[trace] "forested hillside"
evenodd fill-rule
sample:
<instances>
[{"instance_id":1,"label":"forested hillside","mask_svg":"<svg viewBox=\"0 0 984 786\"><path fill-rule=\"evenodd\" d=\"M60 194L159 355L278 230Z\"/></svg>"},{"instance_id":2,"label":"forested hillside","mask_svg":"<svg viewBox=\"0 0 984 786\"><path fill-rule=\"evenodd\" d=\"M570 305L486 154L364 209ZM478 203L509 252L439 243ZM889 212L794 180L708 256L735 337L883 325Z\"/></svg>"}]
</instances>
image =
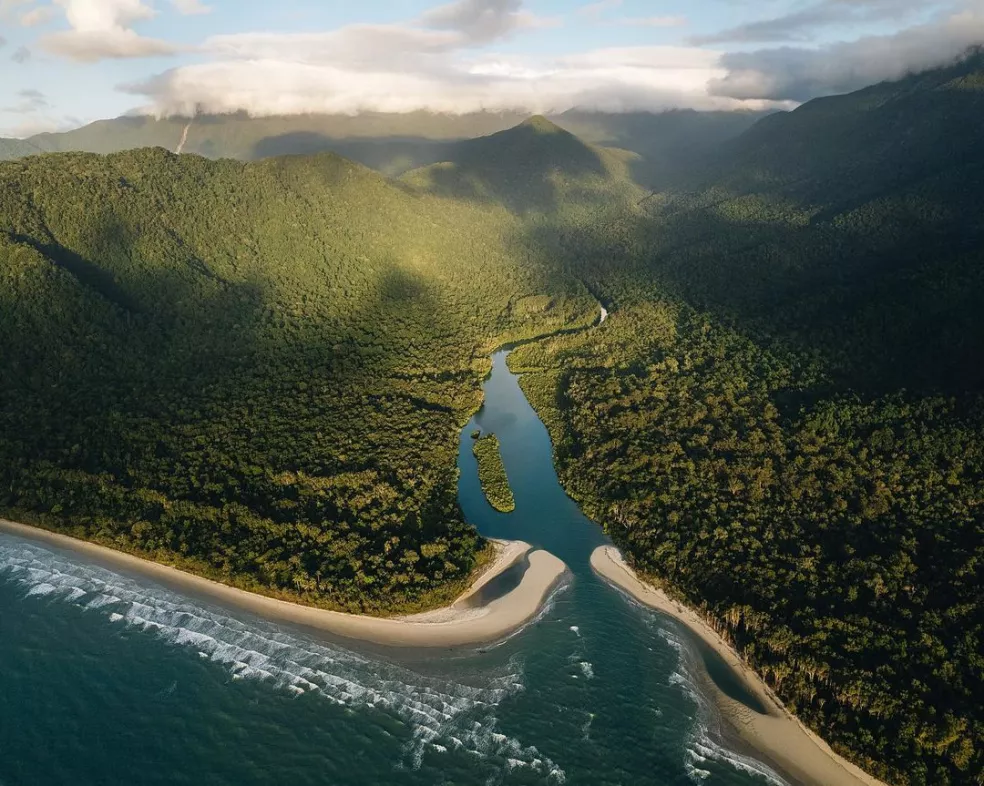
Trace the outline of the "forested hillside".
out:
<instances>
[{"instance_id":1,"label":"forested hillside","mask_svg":"<svg viewBox=\"0 0 984 786\"><path fill-rule=\"evenodd\" d=\"M984 610L980 567L984 564L984 374L984 276L984 151L976 141L984 116L984 69L979 55L950 68L806 105L793 113L766 118L728 148L728 158L692 175L700 187L686 194L654 194L635 212L566 230L556 252L614 312L599 330L522 347L510 358L513 368L526 370L523 387L552 431L561 480L643 572L701 610L769 681L792 709L840 751L893 784L980 784L984 770Z\"/></svg>"},{"instance_id":2,"label":"forested hillside","mask_svg":"<svg viewBox=\"0 0 984 786\"><path fill-rule=\"evenodd\" d=\"M553 437L561 480L641 571L705 613L798 714L843 753L892 784L983 784L984 609L980 576L984 557L984 218L984 152L977 140L984 115L984 64L977 54L958 65L764 118L736 139L702 119L676 117L673 145L651 138L646 151L678 151L689 133L719 149L653 175L654 193L638 186L647 165L640 127L580 116L596 136L583 141L544 117L476 139L440 138L420 166L393 181L329 154L242 164L145 150L108 156L46 155L0 166L0 505L5 511L261 590L344 608L403 608L448 598L480 557L481 545L455 504L455 432L477 405L489 350L504 341L569 331L519 348L509 359ZM612 312L603 326L579 333L596 316L595 296Z\"/></svg>"},{"instance_id":3,"label":"forested hillside","mask_svg":"<svg viewBox=\"0 0 984 786\"><path fill-rule=\"evenodd\" d=\"M453 115L419 111L404 113L362 113L355 115L305 115L252 117L244 113L225 115L201 115L196 118L131 116L102 120L71 131L39 134L25 140L0 140L0 161L43 152L91 152L104 154L157 145L173 151L198 154L210 158L232 158L248 161L284 155L333 152L395 177L414 168L452 159L455 143L511 129L527 118L518 112L480 112ZM632 164L634 178L647 185L664 185L679 178L722 143L735 138L761 117L762 113L685 111L612 113L571 110L549 118L589 143L632 151L639 156Z\"/></svg>"},{"instance_id":4,"label":"forested hillside","mask_svg":"<svg viewBox=\"0 0 984 786\"><path fill-rule=\"evenodd\" d=\"M557 284L542 255L520 244L511 214L408 193L367 169L331 155L245 164L143 150L104 157L84 154L48 155L0 165L0 503L3 513L177 564L235 584L333 607L361 609L407 608L437 602L460 589L480 555L481 543L456 506L455 456L458 430L480 401L480 380L495 344L594 320L597 305L578 284Z\"/></svg>"},{"instance_id":5,"label":"forested hillside","mask_svg":"<svg viewBox=\"0 0 984 786\"><path fill-rule=\"evenodd\" d=\"M9 160L35 154L44 151L26 140L6 138L0 138L0 161Z\"/></svg>"},{"instance_id":6,"label":"forested hillside","mask_svg":"<svg viewBox=\"0 0 984 786\"><path fill-rule=\"evenodd\" d=\"M621 206L639 200L644 194L632 182L628 164L633 154L591 146L542 116L534 116L512 129L448 146L445 159L436 164L406 173L400 180L416 190L464 201L506 206L515 213L553 222L564 219L571 210L579 211L587 218L595 220L597 211L606 209L613 201Z\"/></svg>"}]
</instances>

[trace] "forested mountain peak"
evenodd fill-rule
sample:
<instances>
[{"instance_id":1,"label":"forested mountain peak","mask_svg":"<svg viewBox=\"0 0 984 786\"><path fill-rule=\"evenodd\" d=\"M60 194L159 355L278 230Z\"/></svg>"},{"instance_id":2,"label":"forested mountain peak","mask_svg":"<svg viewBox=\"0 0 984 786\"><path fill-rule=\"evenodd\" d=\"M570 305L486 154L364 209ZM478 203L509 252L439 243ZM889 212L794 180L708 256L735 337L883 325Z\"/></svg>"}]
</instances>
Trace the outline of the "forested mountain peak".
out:
<instances>
[{"instance_id":1,"label":"forested mountain peak","mask_svg":"<svg viewBox=\"0 0 984 786\"><path fill-rule=\"evenodd\" d=\"M176 152L191 153L211 158L231 158L251 161L284 155L309 154L330 150L393 177L414 169L449 159L449 152L458 142L510 129L518 125L538 126L544 131L564 128L590 144L627 149L641 156L631 162L634 177L646 185L672 182L715 148L748 129L763 113L726 111L700 112L690 110L614 113L573 109L556 116L527 118L516 112L478 112L455 115L428 112L390 113L366 112L355 115L314 114L306 115L251 116L243 112L218 115L151 117L130 115L98 121L70 131L38 134L27 139L0 139L0 161L46 152L82 151L106 154L140 147L160 146Z\"/></svg>"},{"instance_id":2,"label":"forested mountain peak","mask_svg":"<svg viewBox=\"0 0 984 786\"><path fill-rule=\"evenodd\" d=\"M538 133L544 134L567 133L565 130L542 115L533 115L519 125L520 128L529 128Z\"/></svg>"},{"instance_id":3,"label":"forested mountain peak","mask_svg":"<svg viewBox=\"0 0 984 786\"><path fill-rule=\"evenodd\" d=\"M981 160L977 133L984 115L984 55L973 49L961 60L949 66L908 76L900 80L881 83L849 94L813 99L792 112L770 115L724 146L713 167L704 172L702 183L744 193L782 188L795 198L814 201L827 199L825 190L849 177L851 189L837 188L844 194L869 196L884 190L900 187L915 179Z\"/></svg>"},{"instance_id":4,"label":"forested mountain peak","mask_svg":"<svg viewBox=\"0 0 984 786\"><path fill-rule=\"evenodd\" d=\"M541 116L535 116L510 129L475 139L463 141L447 148L447 161L406 173L403 181L423 191L461 199L503 204L515 213L555 213L570 204L597 204L610 197L613 189L624 192L635 191L627 164L634 154L593 146Z\"/></svg>"}]
</instances>

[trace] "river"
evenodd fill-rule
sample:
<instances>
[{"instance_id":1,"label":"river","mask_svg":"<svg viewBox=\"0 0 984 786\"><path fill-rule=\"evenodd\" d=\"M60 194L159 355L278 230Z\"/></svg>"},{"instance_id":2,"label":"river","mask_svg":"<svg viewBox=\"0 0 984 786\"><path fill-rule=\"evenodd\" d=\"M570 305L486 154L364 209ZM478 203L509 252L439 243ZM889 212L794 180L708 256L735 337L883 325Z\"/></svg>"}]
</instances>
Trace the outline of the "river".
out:
<instances>
[{"instance_id":1,"label":"river","mask_svg":"<svg viewBox=\"0 0 984 786\"><path fill-rule=\"evenodd\" d=\"M534 623L498 646L442 652L394 651L308 633L210 605L141 579L88 563L76 555L7 535L0 535L0 786L83 784L293 784L407 784L459 786L490 784L740 784L785 783L779 776L728 741L700 688L706 666L721 681L728 676L674 621L632 602L594 576L588 564L592 549L606 541L599 527L585 518L557 482L547 431L527 402L500 351L485 387L485 406L461 432L459 497L466 516L486 536L525 540L562 558L571 570ZM512 514L495 513L481 494L469 435L476 428L497 433L517 506Z\"/></svg>"}]
</instances>

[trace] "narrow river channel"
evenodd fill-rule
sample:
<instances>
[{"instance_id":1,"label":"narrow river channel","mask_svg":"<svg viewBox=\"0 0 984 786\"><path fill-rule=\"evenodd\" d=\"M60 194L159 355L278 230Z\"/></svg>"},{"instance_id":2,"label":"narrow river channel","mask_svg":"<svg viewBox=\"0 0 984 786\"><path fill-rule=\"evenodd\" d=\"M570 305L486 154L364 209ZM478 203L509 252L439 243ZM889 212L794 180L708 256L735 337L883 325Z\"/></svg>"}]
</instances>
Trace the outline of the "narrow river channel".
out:
<instances>
[{"instance_id":1,"label":"narrow river channel","mask_svg":"<svg viewBox=\"0 0 984 786\"><path fill-rule=\"evenodd\" d=\"M439 785L568 783L588 786L785 783L777 774L733 746L701 692L706 666L728 691L727 674L703 656L677 623L634 603L596 577L588 566L591 550L607 541L598 526L585 518L557 482L548 435L499 352L485 387L485 405L461 433L459 498L467 518L486 536L524 540L566 561L570 571L535 622L499 645L441 652L395 651L311 634L208 604L51 547L0 533L0 786L83 784L327 784L402 784ZM470 434L476 428L496 433L518 507L508 515L494 512L479 487Z\"/></svg>"}]
</instances>

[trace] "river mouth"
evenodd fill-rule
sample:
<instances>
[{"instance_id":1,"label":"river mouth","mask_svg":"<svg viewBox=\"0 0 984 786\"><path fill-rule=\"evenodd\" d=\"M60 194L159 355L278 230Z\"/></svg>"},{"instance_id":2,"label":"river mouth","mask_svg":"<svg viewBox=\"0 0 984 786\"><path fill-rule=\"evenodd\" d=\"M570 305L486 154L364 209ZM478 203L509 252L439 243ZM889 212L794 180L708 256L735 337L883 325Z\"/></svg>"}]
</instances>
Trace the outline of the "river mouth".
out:
<instances>
[{"instance_id":1,"label":"river mouth","mask_svg":"<svg viewBox=\"0 0 984 786\"><path fill-rule=\"evenodd\" d=\"M208 605L186 595L0 535L0 663L4 665L5 691L0 693L0 716L19 719L4 732L6 749L18 751L17 762L0 756L0 783L62 784L70 772L76 781L118 784L229 783L262 786L273 778L297 784L355 786L384 783L402 786L565 783L580 786L723 784L729 786L784 782L726 742L692 665L694 649L670 619L629 602L593 574L588 561L593 549L608 542L598 526L584 517L557 481L549 437L499 352L485 386L485 404L461 432L459 499L468 520L485 536L531 543L534 551L486 584L469 603L492 603L520 583L536 548L557 556L570 567L535 620L510 638L491 646L429 650L389 648L325 636ZM470 435L475 428L497 433L517 508L510 514L497 513L487 503L479 485ZM117 755L123 732L127 756Z\"/></svg>"},{"instance_id":2,"label":"river mouth","mask_svg":"<svg viewBox=\"0 0 984 786\"><path fill-rule=\"evenodd\" d=\"M482 585L478 590L456 605L466 609L474 609L486 606L490 603L507 595L516 589L520 584L526 572L530 568L529 555L524 555L521 559L489 581Z\"/></svg>"}]
</instances>

